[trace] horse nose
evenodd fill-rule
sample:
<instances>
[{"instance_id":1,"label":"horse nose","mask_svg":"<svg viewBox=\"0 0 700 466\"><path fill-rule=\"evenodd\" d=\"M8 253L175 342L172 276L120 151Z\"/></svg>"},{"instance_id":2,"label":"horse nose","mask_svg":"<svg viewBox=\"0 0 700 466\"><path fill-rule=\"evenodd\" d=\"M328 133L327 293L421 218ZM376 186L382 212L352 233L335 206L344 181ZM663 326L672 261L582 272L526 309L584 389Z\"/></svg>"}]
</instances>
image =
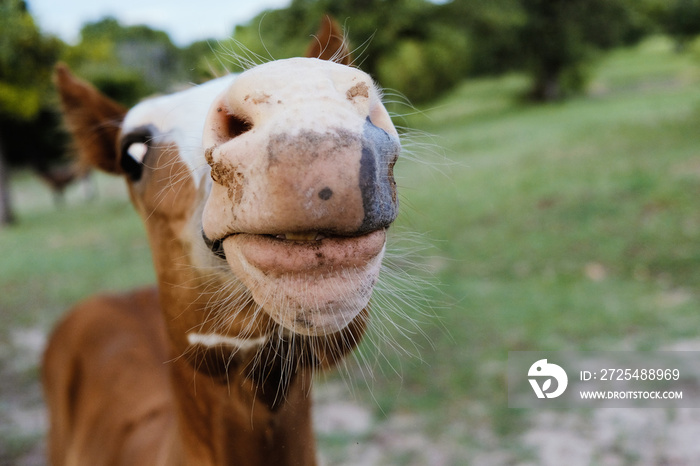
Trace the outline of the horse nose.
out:
<instances>
[{"instance_id":1,"label":"horse nose","mask_svg":"<svg viewBox=\"0 0 700 466\"><path fill-rule=\"evenodd\" d=\"M397 217L398 205L393 169L400 152L400 142L397 134L384 128L380 112L360 111L342 100L319 111L317 103L301 102L291 110L272 97L262 100L246 95L237 100L232 99L230 89L221 104L213 106L205 126L206 160L211 168L212 185L203 216L203 224L206 235L214 240L236 233L272 235L307 234L317 233L344 236L363 235L389 226Z\"/></svg>"},{"instance_id":2,"label":"horse nose","mask_svg":"<svg viewBox=\"0 0 700 466\"><path fill-rule=\"evenodd\" d=\"M400 145L396 137L376 126L367 118L363 127L362 150L359 179L363 205L364 217L358 233L366 233L389 226L396 218L398 211L398 202L393 169L400 151Z\"/></svg>"},{"instance_id":3,"label":"horse nose","mask_svg":"<svg viewBox=\"0 0 700 466\"><path fill-rule=\"evenodd\" d=\"M277 217L281 220L286 217L295 219L299 224L296 229L318 230L341 234L358 235L388 227L397 217L398 205L393 169L401 148L397 137L376 126L367 118L357 132L341 128L331 128L321 132L305 130L293 135L286 133L272 136L267 148L267 173L269 185L288 187L277 199L270 199L271 209L279 211L274 205L284 206L285 214Z\"/></svg>"}]
</instances>

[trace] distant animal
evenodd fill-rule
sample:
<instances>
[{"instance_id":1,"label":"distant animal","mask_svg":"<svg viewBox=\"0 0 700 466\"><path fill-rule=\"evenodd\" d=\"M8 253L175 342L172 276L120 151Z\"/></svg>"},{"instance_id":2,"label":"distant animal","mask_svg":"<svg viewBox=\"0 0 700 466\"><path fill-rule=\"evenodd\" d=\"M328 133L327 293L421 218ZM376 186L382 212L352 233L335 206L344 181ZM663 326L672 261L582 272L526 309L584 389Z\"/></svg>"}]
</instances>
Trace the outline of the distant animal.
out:
<instances>
[{"instance_id":1,"label":"distant animal","mask_svg":"<svg viewBox=\"0 0 700 466\"><path fill-rule=\"evenodd\" d=\"M64 205L65 201L65 191L71 184L79 180L90 182L91 171L82 169L75 164L66 164L62 165L36 167L35 171L39 177L49 188L52 192L55 206L59 207ZM95 195L91 191L88 196Z\"/></svg>"},{"instance_id":2,"label":"distant animal","mask_svg":"<svg viewBox=\"0 0 700 466\"><path fill-rule=\"evenodd\" d=\"M52 465L316 465L310 396L313 371L334 366L358 345L370 320L369 303L385 252L386 232L396 217L398 205L393 169L402 146L373 79L348 63L349 54L338 25L328 19L308 57L274 61L174 94L146 100L128 111L59 65L55 71L63 112L84 164L125 178L132 202L144 222L151 247L158 285L124 294L99 294L77 305L55 328L45 352L42 378L50 416L48 446Z\"/></svg>"}]
</instances>

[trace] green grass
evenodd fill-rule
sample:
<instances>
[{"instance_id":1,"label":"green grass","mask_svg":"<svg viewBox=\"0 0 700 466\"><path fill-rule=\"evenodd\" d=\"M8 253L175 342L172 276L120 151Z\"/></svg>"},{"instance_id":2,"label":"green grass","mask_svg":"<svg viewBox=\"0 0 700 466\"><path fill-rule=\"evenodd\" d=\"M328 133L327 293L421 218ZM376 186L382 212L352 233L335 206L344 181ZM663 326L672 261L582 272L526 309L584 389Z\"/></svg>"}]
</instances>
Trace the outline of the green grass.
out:
<instances>
[{"instance_id":1,"label":"green grass","mask_svg":"<svg viewBox=\"0 0 700 466\"><path fill-rule=\"evenodd\" d=\"M19 458L27 454L40 457L43 432L34 420L35 412L41 405L39 374L40 343L25 336L46 333L72 304L97 291L122 290L152 282L153 274L148 245L142 224L126 198L126 189L120 181L100 175L95 176L98 196L90 201L86 197L81 186L72 186L67 194L67 204L61 208L54 207L49 190L28 173L18 173L13 177L12 192L18 220L16 225L0 231L0 313L2 320L0 327L0 464L18 464Z\"/></svg>"},{"instance_id":2,"label":"green grass","mask_svg":"<svg viewBox=\"0 0 700 466\"><path fill-rule=\"evenodd\" d=\"M529 453L516 441L518 432L527 427L527 413L506 408L505 369L508 350L655 348L684 338L695 338L700 324L700 208L700 62L691 55L676 55L668 41L655 37L635 48L613 52L599 64L589 95L561 103L539 106L525 105L520 98L529 83L520 75L466 82L439 102L407 119L409 125L433 134L434 152L444 150L444 156L416 152L396 166L402 197L402 212L397 230L418 231L433 247L416 258L415 274L428 267L437 290L426 286L424 293L436 317L422 327L433 346L421 340L421 361L390 353L379 365L371 394L358 382L355 397L374 408L378 425L401 412L421 416L423 433L435 441L467 448L454 453L452 465L468 462L470 451L479 451L482 431L497 432L497 445L523 460ZM0 309L4 318L0 336L5 343L13 328L37 326L47 329L69 304L96 290L128 288L154 280L143 229L125 198L100 177L101 188L110 193L88 203L75 193L66 208L58 210L37 197L43 188L25 175L15 181L20 218L18 226L0 232ZM335 437L321 438L321 447L334 452L344 447ZM388 465L406 460L400 454Z\"/></svg>"},{"instance_id":3,"label":"green grass","mask_svg":"<svg viewBox=\"0 0 700 466\"><path fill-rule=\"evenodd\" d=\"M16 180L15 200L19 218L16 226L0 231L0 242L3 253L0 271L0 305L5 316L10 316L14 325L48 325L69 306L78 300L98 290L114 290L125 289L153 280L147 241L142 224L126 199L124 187L120 195L110 192L115 181L98 175L97 183L104 186L104 193L92 202L86 200L77 193L71 193L70 204L62 208L53 208L49 198L45 198L46 206L42 211L38 198L46 194L46 188L24 174ZM4 325L0 332L6 332L12 326Z\"/></svg>"}]
</instances>

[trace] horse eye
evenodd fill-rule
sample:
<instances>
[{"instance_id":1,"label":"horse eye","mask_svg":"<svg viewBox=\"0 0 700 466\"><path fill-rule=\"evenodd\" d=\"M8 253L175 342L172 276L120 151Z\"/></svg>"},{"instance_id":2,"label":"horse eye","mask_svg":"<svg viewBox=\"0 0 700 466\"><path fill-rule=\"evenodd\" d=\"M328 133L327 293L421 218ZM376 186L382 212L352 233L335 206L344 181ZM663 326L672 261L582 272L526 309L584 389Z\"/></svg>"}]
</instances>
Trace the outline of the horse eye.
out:
<instances>
[{"instance_id":1,"label":"horse eye","mask_svg":"<svg viewBox=\"0 0 700 466\"><path fill-rule=\"evenodd\" d=\"M148 146L144 143L136 142L125 146L121 154L120 163L121 168L128 177L133 181L137 181L142 177L143 171L143 161L148 150Z\"/></svg>"},{"instance_id":2,"label":"horse eye","mask_svg":"<svg viewBox=\"0 0 700 466\"><path fill-rule=\"evenodd\" d=\"M151 131L146 128L141 128L126 135L122 141L121 147L120 166L126 175L133 181L137 181L142 177L143 173L144 160L148 154L149 148L149 142L152 138Z\"/></svg>"},{"instance_id":3,"label":"horse eye","mask_svg":"<svg viewBox=\"0 0 700 466\"><path fill-rule=\"evenodd\" d=\"M129 156L130 156L135 160L142 163L145 156L148 150L148 146L144 143L140 142L137 142L130 144L126 150Z\"/></svg>"}]
</instances>

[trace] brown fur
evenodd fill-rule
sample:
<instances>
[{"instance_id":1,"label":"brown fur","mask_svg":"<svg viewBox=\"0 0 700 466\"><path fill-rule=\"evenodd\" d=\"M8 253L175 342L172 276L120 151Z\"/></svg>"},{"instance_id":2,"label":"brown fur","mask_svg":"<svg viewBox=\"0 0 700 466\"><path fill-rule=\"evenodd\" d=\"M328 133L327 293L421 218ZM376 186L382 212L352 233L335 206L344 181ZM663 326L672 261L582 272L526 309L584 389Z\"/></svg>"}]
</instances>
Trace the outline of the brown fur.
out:
<instances>
[{"instance_id":1,"label":"brown fur","mask_svg":"<svg viewBox=\"0 0 700 466\"><path fill-rule=\"evenodd\" d=\"M316 40L312 41L306 52L306 57L314 57L326 60L332 60L345 65L350 65L352 61L351 55L346 46L345 39L341 28L335 19L330 16L326 15L322 20Z\"/></svg>"},{"instance_id":2,"label":"brown fur","mask_svg":"<svg viewBox=\"0 0 700 466\"><path fill-rule=\"evenodd\" d=\"M165 329L160 315L157 290L153 288L118 296L99 295L78 305L56 328L45 353L43 380L47 403L51 411L49 459L53 465L104 464L127 464L127 458L141 457L142 464L158 464L159 449L141 448L142 444L154 443L165 432L172 431L173 412L172 408L173 392L168 389L170 376L164 363L168 358ZM124 363L140 369L134 371L124 370ZM95 437L107 441L95 442Z\"/></svg>"},{"instance_id":3,"label":"brown fur","mask_svg":"<svg viewBox=\"0 0 700 466\"><path fill-rule=\"evenodd\" d=\"M55 82L62 91L61 96L61 103L66 117L65 121L77 144L78 153L80 162L88 167L96 167L109 173L120 173L117 150L115 143L119 133L119 128L127 109L102 95L91 85L74 77L65 65L60 64L56 67L55 76Z\"/></svg>"},{"instance_id":4,"label":"brown fur","mask_svg":"<svg viewBox=\"0 0 700 466\"><path fill-rule=\"evenodd\" d=\"M227 348L208 348L193 354L185 338L186 331L204 325L199 320L214 292L182 258L190 253L178 234L185 226L199 200L173 146L155 147L154 166L143 183L129 185L132 200L147 225L158 281L157 288L144 289L121 295L99 295L77 305L56 328L45 352L42 377L50 415L49 458L53 466L146 465L314 465L316 461L311 419L310 382L313 368L333 366L359 342L368 318L366 309L341 333L319 337L298 338L291 343L298 359L290 369L295 375L281 383L280 369L273 356L284 347L274 345L262 352L261 363L252 369L251 354L230 355ZM56 69L56 79L68 125L73 134L83 163L111 173L120 173L118 148L119 126L127 110L100 94L94 87L72 76L64 65ZM245 326L250 310L242 309L236 325ZM319 38L320 43L331 44L332 28ZM338 55L349 56L344 47Z\"/></svg>"}]
</instances>

